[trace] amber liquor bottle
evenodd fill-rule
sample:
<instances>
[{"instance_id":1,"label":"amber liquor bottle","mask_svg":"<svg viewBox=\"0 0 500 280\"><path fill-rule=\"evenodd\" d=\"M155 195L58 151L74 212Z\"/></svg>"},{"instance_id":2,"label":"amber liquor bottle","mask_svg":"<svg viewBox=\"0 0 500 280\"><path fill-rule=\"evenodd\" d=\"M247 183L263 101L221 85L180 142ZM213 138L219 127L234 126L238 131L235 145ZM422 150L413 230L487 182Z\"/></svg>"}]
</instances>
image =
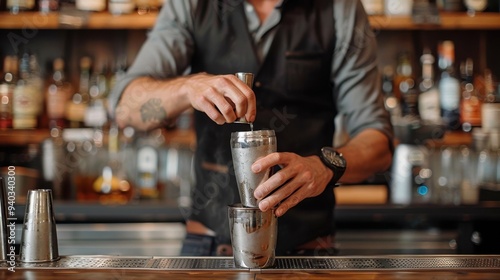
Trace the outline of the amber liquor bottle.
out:
<instances>
[{"instance_id":1,"label":"amber liquor bottle","mask_svg":"<svg viewBox=\"0 0 500 280\"><path fill-rule=\"evenodd\" d=\"M4 67L3 78L0 85L0 129L13 128L13 94L17 80L17 69L18 69L16 56L6 56L4 59Z\"/></svg>"},{"instance_id":2,"label":"amber liquor bottle","mask_svg":"<svg viewBox=\"0 0 500 280\"><path fill-rule=\"evenodd\" d=\"M481 109L483 101L474 85L473 63L472 59L468 58L465 62L461 63L460 68L462 78L461 89L462 95L460 111L460 115L462 126L462 130L466 132L472 131L472 128L481 126Z\"/></svg>"}]
</instances>

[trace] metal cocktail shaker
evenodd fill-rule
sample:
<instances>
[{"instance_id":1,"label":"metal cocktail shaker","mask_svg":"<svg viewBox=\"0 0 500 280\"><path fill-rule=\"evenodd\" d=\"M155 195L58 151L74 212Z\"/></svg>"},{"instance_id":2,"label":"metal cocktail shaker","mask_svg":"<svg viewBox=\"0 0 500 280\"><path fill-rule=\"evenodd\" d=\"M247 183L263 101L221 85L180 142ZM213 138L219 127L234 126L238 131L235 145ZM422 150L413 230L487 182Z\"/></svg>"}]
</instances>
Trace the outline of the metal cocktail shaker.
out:
<instances>
[{"instance_id":1,"label":"metal cocktail shaker","mask_svg":"<svg viewBox=\"0 0 500 280\"><path fill-rule=\"evenodd\" d=\"M56 225L53 208L52 191L49 189L38 189L28 191L27 201L24 218L19 258L21 262L33 263L54 261L59 259Z\"/></svg>"},{"instance_id":2,"label":"metal cocktail shaker","mask_svg":"<svg viewBox=\"0 0 500 280\"><path fill-rule=\"evenodd\" d=\"M7 227L8 223L7 214L7 208L8 208L7 204L6 187L3 177L0 177L0 243L0 263L8 260L7 255L9 253L8 246L8 232Z\"/></svg>"},{"instance_id":3,"label":"metal cocktail shaker","mask_svg":"<svg viewBox=\"0 0 500 280\"><path fill-rule=\"evenodd\" d=\"M254 195L254 192L257 186L268 179L271 174L271 169L268 169L256 174L251 171L251 166L256 160L276 151L277 149L277 143L274 130L260 130L256 131L249 131L233 132L231 135L231 149L234 168L238 188L242 205L246 207L258 207L258 202Z\"/></svg>"},{"instance_id":4,"label":"metal cocktail shaker","mask_svg":"<svg viewBox=\"0 0 500 280\"><path fill-rule=\"evenodd\" d=\"M228 214L231 238L234 259L236 267L251 268L264 268L273 267L275 260L275 251L277 239L277 218L273 210L263 212L258 208L243 207L240 203L228 206Z\"/></svg>"}]
</instances>

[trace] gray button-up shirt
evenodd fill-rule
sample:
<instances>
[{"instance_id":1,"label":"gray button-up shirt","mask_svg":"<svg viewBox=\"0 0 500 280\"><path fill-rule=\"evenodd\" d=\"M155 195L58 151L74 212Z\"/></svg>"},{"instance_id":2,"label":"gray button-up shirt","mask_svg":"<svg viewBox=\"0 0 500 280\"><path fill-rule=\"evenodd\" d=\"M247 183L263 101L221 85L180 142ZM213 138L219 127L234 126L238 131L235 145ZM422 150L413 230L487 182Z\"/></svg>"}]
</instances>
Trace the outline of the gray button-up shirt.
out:
<instances>
[{"instance_id":1,"label":"gray button-up shirt","mask_svg":"<svg viewBox=\"0 0 500 280\"><path fill-rule=\"evenodd\" d=\"M331 79L334 85L333 92L337 99L338 111L343 117L344 121L343 126L350 135L354 135L368 127L378 129L391 138L392 132L389 120L385 111L379 85L380 81L376 57L376 38L369 25L367 17L359 0L334 0L333 16L335 21L336 43L331 69ZM111 110L115 107L123 91L132 80L141 76L148 76L160 79L177 76L189 73L191 60L195 48L193 40L193 19L198 0L166 0L157 18L156 23L133 63L123 78L117 82L109 98ZM249 30L253 37L254 43L258 51L259 58L262 62L275 36L276 27L281 19L281 0L265 22L261 23L251 3L245 2L245 10Z\"/></svg>"}]
</instances>

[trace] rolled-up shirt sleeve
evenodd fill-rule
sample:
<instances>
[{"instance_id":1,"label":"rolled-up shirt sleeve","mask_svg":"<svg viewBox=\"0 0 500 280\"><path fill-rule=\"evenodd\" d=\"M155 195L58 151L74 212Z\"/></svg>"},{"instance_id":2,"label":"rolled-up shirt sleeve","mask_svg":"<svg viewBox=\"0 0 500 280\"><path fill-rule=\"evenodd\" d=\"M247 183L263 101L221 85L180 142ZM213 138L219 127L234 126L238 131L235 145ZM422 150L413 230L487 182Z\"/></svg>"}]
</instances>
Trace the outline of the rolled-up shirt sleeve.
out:
<instances>
[{"instance_id":1,"label":"rolled-up shirt sleeve","mask_svg":"<svg viewBox=\"0 0 500 280\"><path fill-rule=\"evenodd\" d=\"M152 29L148 33L147 38L138 53L134 61L129 68L124 76L117 81L108 98L110 114L114 117L114 111L120 99L123 92L130 83L135 79L139 77L151 77L157 79L164 79L181 75L189 68L191 58L194 48L192 36L193 20L193 13L197 0L167 0L164 4L156 19L156 23Z\"/></svg>"},{"instance_id":2,"label":"rolled-up shirt sleeve","mask_svg":"<svg viewBox=\"0 0 500 280\"><path fill-rule=\"evenodd\" d=\"M332 66L332 80L334 85L333 94L337 102L338 113L343 115L345 130L351 137L368 128L377 129L386 135L391 140L393 136L389 115L385 108L380 86L380 78L376 53L377 44L375 35L370 26L367 16L360 1L337 1L334 11L337 39Z\"/></svg>"}]
</instances>

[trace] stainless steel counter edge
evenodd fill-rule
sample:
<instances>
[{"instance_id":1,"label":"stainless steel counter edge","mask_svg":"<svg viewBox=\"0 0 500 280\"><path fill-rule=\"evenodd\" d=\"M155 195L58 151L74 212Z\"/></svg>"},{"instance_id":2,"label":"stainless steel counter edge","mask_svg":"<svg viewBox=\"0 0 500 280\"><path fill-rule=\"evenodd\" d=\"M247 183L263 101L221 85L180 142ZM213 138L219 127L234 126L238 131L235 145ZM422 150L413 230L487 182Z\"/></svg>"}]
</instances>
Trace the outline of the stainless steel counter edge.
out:
<instances>
[{"instance_id":1,"label":"stainless steel counter edge","mask_svg":"<svg viewBox=\"0 0 500 280\"><path fill-rule=\"evenodd\" d=\"M405 271L432 270L479 270L500 271L500 255L394 255L372 256L318 257L277 257L275 267L263 269L248 269L235 267L233 257L191 257L127 256L85 255L74 255L72 256L62 256L58 261L41 263L25 263L17 262L16 269L50 269L54 270L73 269L142 269L146 270L207 271L254 271L264 272L305 271L362 271L387 270L396 271L401 270ZM0 269L7 269L7 263L2 263Z\"/></svg>"}]
</instances>

